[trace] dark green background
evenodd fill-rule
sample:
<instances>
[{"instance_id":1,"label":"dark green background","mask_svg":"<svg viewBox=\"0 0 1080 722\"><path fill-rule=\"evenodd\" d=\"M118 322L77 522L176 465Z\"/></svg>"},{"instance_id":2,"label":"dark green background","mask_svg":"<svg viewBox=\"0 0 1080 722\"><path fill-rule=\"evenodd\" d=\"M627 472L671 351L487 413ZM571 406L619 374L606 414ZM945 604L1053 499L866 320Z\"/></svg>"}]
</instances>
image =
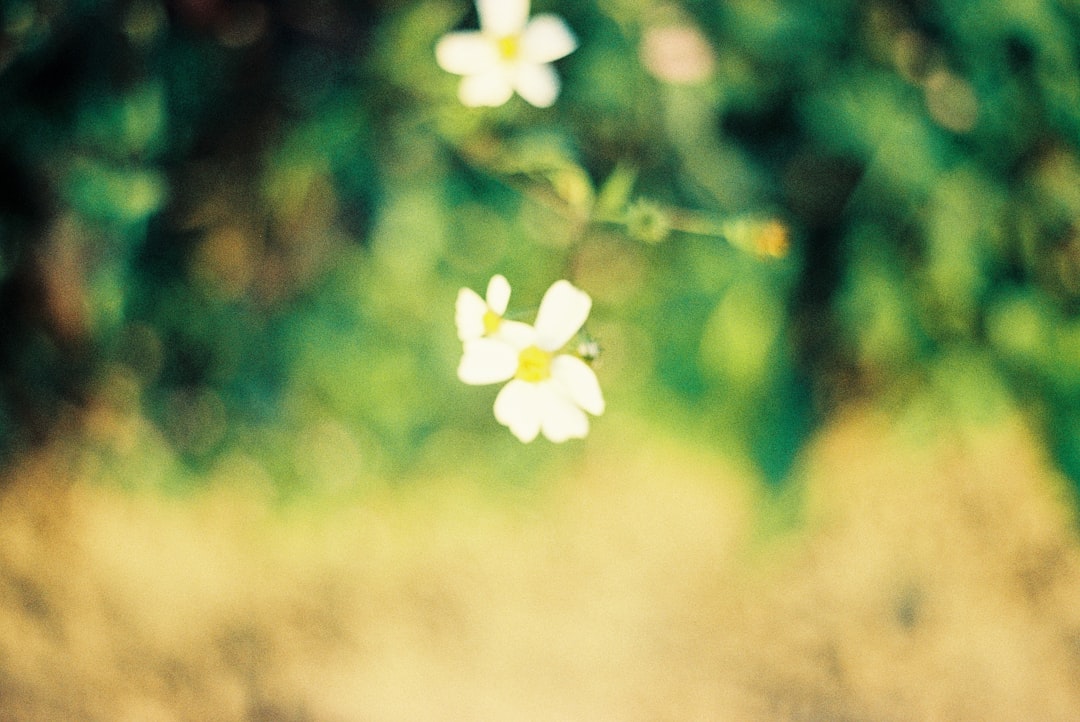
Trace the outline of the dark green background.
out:
<instances>
[{"instance_id":1,"label":"dark green background","mask_svg":"<svg viewBox=\"0 0 1080 722\"><path fill-rule=\"evenodd\" d=\"M566 276L594 296L589 329L605 350L596 369L610 407L593 432L611 434L634 418L750 458L770 481L782 482L808 434L837 408L869 398L898 417L968 424L1019 407L1042 434L1062 469L1080 481L1080 6L1063 2L687 2L683 7L625 0L535 3L535 11L559 12L579 37L580 49L556 64L565 86L554 108L536 110L517 98L499 109L466 109L456 101L456 80L434 64L433 43L449 30L476 27L476 11L465 1L281 2L5 0L0 10L0 432L7 459L59 434L74 433L110 461L137 453L145 467L137 483L185 488L237 450L260 461L283 494L373 475L390 480L463 468L516 480L575 457L583 443L519 445L490 415L494 391L459 384L452 303L461 285L482 291L492 273L504 273L515 287L511 307L529 314L550 282ZM696 26L712 48L712 73L695 85L668 84L648 71L638 51L651 29ZM774 220L785 228L791 251L779 258L756 251Z\"/></svg>"}]
</instances>

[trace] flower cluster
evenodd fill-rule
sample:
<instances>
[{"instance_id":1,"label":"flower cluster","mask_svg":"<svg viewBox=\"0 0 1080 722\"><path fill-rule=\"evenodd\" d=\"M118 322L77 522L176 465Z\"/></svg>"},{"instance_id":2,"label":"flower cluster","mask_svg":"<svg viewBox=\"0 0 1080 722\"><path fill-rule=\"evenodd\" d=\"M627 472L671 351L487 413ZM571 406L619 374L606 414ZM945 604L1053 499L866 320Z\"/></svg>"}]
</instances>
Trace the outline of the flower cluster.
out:
<instances>
[{"instance_id":1,"label":"flower cluster","mask_svg":"<svg viewBox=\"0 0 1080 722\"><path fill-rule=\"evenodd\" d=\"M553 442L586 437L589 427L588 414L601 415L605 405L596 375L588 364L578 356L563 350L580 331L591 309L591 297L565 280L556 281L543 296L534 326L504 318L510 297L510 285L502 275L495 275L489 283L485 299L467 287L460 290L456 305L456 326L465 349L458 370L459 379L467 384L480 385L507 382L494 401L494 417L524 443L532 442L540 433Z\"/></svg>"},{"instance_id":2,"label":"flower cluster","mask_svg":"<svg viewBox=\"0 0 1080 722\"><path fill-rule=\"evenodd\" d=\"M459 87L459 98L465 106L502 106L516 92L529 103L538 107L547 107L553 104L560 90L560 80L550 64L572 52L578 47L576 38L561 18L551 14L541 14L529 19L530 0L476 0L480 27L479 31L463 31L451 32L440 39L435 49L438 65L448 72L464 76Z\"/></svg>"}]
</instances>

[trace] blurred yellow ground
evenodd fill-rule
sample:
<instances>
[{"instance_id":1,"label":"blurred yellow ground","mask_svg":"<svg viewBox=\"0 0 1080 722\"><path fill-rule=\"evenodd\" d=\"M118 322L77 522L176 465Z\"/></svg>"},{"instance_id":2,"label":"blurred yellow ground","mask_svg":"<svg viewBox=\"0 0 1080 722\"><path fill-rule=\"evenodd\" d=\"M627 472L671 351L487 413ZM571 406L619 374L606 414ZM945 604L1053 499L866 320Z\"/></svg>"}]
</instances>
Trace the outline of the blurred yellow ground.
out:
<instances>
[{"instance_id":1,"label":"blurred yellow ground","mask_svg":"<svg viewBox=\"0 0 1080 722\"><path fill-rule=\"evenodd\" d=\"M396 722L438 720L1080 720L1080 550L1065 485L1015 418L985 428L920 436L895 426L882 412L863 407L839 416L816 438L798 471L801 514L788 520L747 471L680 442L633 431L589 439L581 465L550 484L494 490L459 480L432 480L339 503L300 503L274 508L256 488L232 484L181 499L118 490L78 478L72 447L59 445L17 465L0 495L0 720L287 720Z\"/></svg>"}]
</instances>

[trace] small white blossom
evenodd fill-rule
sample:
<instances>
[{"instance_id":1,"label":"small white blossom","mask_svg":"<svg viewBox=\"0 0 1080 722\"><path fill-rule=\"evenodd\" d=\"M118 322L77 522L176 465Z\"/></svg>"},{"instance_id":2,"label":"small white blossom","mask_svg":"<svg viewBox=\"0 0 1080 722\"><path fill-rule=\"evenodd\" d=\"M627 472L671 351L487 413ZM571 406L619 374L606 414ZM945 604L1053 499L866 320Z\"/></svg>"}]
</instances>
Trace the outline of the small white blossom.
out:
<instances>
[{"instance_id":1,"label":"small white blossom","mask_svg":"<svg viewBox=\"0 0 1080 722\"><path fill-rule=\"evenodd\" d=\"M456 303L455 318L459 338L462 342L487 337L520 335L527 324L504 319L512 289L503 275L495 275L490 279L486 293L486 298L481 298L473 289L463 288L459 291Z\"/></svg>"},{"instance_id":2,"label":"small white blossom","mask_svg":"<svg viewBox=\"0 0 1080 722\"><path fill-rule=\"evenodd\" d=\"M573 355L560 352L582 327L591 308L590 296L562 279L551 286L542 300L535 325L517 324L511 332L497 337L479 337L465 341L464 352L458 371L459 379L468 384L486 384L509 381L498 394L494 404L494 417L524 443L532 442L540 433L555 443L586 436L589 428L587 412L594 415L603 414L605 404L595 373L584 361Z\"/></svg>"},{"instance_id":3,"label":"small white blossom","mask_svg":"<svg viewBox=\"0 0 1080 722\"><path fill-rule=\"evenodd\" d=\"M560 90L560 81L551 63L576 50L577 40L563 20L553 14L541 14L529 19L530 0L476 0L480 30L450 32L438 41L435 50L438 65L448 72L464 76L459 87L459 98L465 106L501 106L516 92L535 107L547 107L553 104Z\"/></svg>"}]
</instances>

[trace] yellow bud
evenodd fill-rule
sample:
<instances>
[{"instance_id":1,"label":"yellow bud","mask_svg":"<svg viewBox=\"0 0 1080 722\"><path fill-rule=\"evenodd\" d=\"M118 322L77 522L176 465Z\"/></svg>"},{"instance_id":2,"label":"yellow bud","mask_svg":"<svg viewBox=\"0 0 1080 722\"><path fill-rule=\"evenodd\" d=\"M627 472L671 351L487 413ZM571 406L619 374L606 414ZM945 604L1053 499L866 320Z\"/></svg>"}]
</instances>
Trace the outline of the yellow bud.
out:
<instances>
[{"instance_id":1,"label":"yellow bud","mask_svg":"<svg viewBox=\"0 0 1080 722\"><path fill-rule=\"evenodd\" d=\"M520 50L520 41L517 35L500 37L497 41L497 45L499 53L503 60L510 61L516 59Z\"/></svg>"},{"instance_id":2,"label":"yellow bud","mask_svg":"<svg viewBox=\"0 0 1080 722\"><path fill-rule=\"evenodd\" d=\"M552 357L550 353L541 349L534 345L526 348L520 352L518 369L516 373L516 378L532 383L537 383L550 377L550 368Z\"/></svg>"},{"instance_id":3,"label":"yellow bud","mask_svg":"<svg viewBox=\"0 0 1080 722\"><path fill-rule=\"evenodd\" d=\"M501 316L489 308L485 313L483 317L484 335L492 335L497 331L502 321Z\"/></svg>"}]
</instances>

